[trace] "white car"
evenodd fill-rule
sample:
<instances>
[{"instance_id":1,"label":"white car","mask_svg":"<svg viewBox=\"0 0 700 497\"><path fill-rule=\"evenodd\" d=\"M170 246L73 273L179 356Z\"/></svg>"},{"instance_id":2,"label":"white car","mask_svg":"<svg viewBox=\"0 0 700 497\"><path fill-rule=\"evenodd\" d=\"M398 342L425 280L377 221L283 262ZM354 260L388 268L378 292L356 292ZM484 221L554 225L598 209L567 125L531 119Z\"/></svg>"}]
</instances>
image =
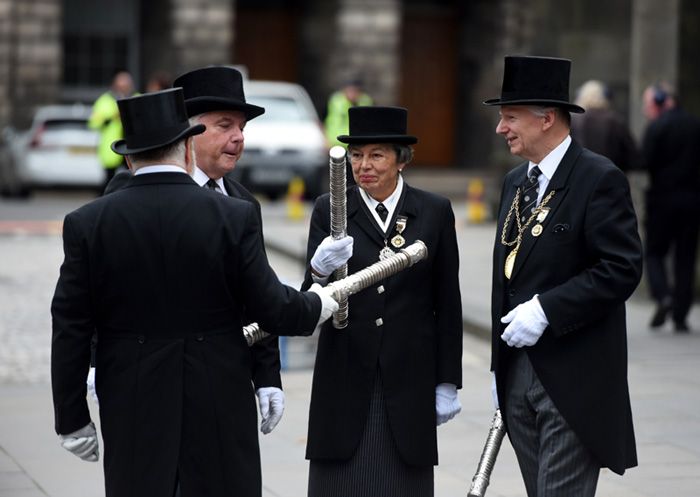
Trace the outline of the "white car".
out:
<instances>
[{"instance_id":1,"label":"white car","mask_svg":"<svg viewBox=\"0 0 700 497\"><path fill-rule=\"evenodd\" d=\"M34 116L30 130L23 132L17 132L10 127L3 131L3 138L7 148L3 163L2 186L3 193L26 195L36 188L58 187L76 187L100 190L105 182L105 172L97 156L98 132L87 127L87 122L92 109L84 105L51 105L38 108Z\"/></svg>"},{"instance_id":2,"label":"white car","mask_svg":"<svg viewBox=\"0 0 700 497\"><path fill-rule=\"evenodd\" d=\"M231 175L253 192L266 194L274 199L285 193L291 180L297 177L304 180L306 198L314 198L328 189L328 148L322 126L309 95L303 87L294 83L250 80L245 83L246 101L265 108L265 113L246 124L244 152Z\"/></svg>"}]
</instances>

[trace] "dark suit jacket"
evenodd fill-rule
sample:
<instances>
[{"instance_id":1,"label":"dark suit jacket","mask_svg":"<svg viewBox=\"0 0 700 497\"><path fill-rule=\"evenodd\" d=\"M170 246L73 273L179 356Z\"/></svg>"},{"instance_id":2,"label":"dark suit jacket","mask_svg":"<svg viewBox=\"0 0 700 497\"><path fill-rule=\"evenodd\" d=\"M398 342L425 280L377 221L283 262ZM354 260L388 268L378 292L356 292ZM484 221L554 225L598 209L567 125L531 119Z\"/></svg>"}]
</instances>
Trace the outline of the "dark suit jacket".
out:
<instances>
[{"instance_id":1,"label":"dark suit jacket","mask_svg":"<svg viewBox=\"0 0 700 497\"><path fill-rule=\"evenodd\" d=\"M403 235L407 245L419 239L427 245L429 255L427 259L349 298L349 326L342 330L334 329L330 319L322 328L318 345L311 398L307 458L321 460L344 460L352 456L361 438L366 422L372 388L378 370L382 377L384 397L391 430L402 458L409 464L421 466L437 464L435 389L437 384L445 382L461 386L462 322L458 270L459 262L453 210L447 199L405 185L395 214L407 216L407 225ZM354 239L353 257L349 260L348 274L352 274L378 261L379 250L384 247L384 239L361 198L356 185L347 191L347 231ZM317 199L311 221L307 255L309 261L324 237L330 234L330 214L329 197L328 193ZM312 283L308 269L304 288ZM391 225L389 239L394 235L395 217ZM379 317L384 322L378 326L376 321Z\"/></svg>"},{"instance_id":2,"label":"dark suit jacket","mask_svg":"<svg viewBox=\"0 0 700 497\"><path fill-rule=\"evenodd\" d=\"M279 341L277 336L272 335L249 347L252 355L253 381L256 388L272 386L281 388ZM248 201L254 205L260 230L260 234L262 238L262 219L260 203L252 194L239 183L224 176L224 183L228 194L232 197ZM126 185L132 175L130 170L118 172L107 185L105 189L105 195L118 190ZM244 319L244 324L248 324L252 321Z\"/></svg>"},{"instance_id":3,"label":"dark suit jacket","mask_svg":"<svg viewBox=\"0 0 700 497\"><path fill-rule=\"evenodd\" d=\"M52 378L57 433L69 433L89 423L85 384L90 352L90 336L96 331L98 338L96 359L101 425L104 440L106 493L107 497L169 495L177 471L187 494L260 496L261 490L255 402L251 382L251 355L241 332L243 311L269 332L281 334L312 333L319 316L321 300L314 294L301 294L281 284L266 260L254 205L200 188L185 174L159 173L133 177L123 189L94 201L67 215L64 224L64 260L52 304L53 327Z\"/></svg>"},{"instance_id":4,"label":"dark suit jacket","mask_svg":"<svg viewBox=\"0 0 700 497\"><path fill-rule=\"evenodd\" d=\"M493 329L492 368L496 373L500 402L505 406L504 384L513 351L500 337L506 327L499 321L507 312L537 294L550 324L536 345L524 348L541 382L566 421L603 465L620 474L637 463L627 379L627 353L625 303L638 284L642 270L642 251L626 176L606 158L589 151L572 142L549 184L547 192L557 191L549 203L551 210L542 224L544 230L540 236L533 237L529 228L524 236L510 281L504 277L504 260L510 248L501 245L501 232L506 215L519 185L526 179L527 163L521 164L507 175L504 182L493 261L492 325ZM513 239L514 232L506 238Z\"/></svg>"}]
</instances>

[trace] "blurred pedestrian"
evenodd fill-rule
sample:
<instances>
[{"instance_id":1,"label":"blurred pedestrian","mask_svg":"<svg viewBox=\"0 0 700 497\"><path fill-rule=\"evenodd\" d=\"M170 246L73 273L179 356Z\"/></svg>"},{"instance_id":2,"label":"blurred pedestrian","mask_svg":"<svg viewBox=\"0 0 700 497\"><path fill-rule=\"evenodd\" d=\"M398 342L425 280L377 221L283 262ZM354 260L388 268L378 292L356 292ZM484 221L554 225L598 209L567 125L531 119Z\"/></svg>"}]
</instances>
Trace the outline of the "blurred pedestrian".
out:
<instances>
[{"instance_id":1,"label":"blurred pedestrian","mask_svg":"<svg viewBox=\"0 0 700 497\"><path fill-rule=\"evenodd\" d=\"M628 127L619 114L611 108L610 93L606 85L599 81L589 80L579 88L576 99L574 103L586 110L586 113L572 115L571 137L584 147L608 158L618 167L625 172L642 167L640 153Z\"/></svg>"},{"instance_id":2,"label":"blurred pedestrian","mask_svg":"<svg viewBox=\"0 0 700 497\"><path fill-rule=\"evenodd\" d=\"M627 178L609 159L586 150L570 137L570 112L584 112L583 108L569 102L570 60L556 58L507 56L505 64L501 97L483 103L500 107L500 120L495 131L504 137L511 153L527 160L507 174L502 191L493 261L492 298L492 366L497 394L494 399L503 412L509 438L516 454L529 497L552 495L594 496L601 466L620 474L637 464L637 460L627 380L627 357L625 303L641 280L642 252Z\"/></svg>"},{"instance_id":3,"label":"blurred pedestrian","mask_svg":"<svg viewBox=\"0 0 700 497\"><path fill-rule=\"evenodd\" d=\"M103 193L109 181L113 178L119 167L124 165L123 157L112 150L111 145L114 141L123 138L123 129L116 100L134 95L134 86L132 77L129 72L120 69L114 76L109 90L101 95L95 102L88 123L89 127L99 132L98 155L106 174Z\"/></svg>"},{"instance_id":4,"label":"blurred pedestrian","mask_svg":"<svg viewBox=\"0 0 700 497\"><path fill-rule=\"evenodd\" d=\"M326 136L330 146L346 146L337 137L348 133L348 110L353 107L358 106L368 106L373 104L373 100L368 94L364 92L362 81L358 78L354 78L345 82L341 89L331 94L327 104L327 114L324 123Z\"/></svg>"},{"instance_id":5,"label":"blurred pedestrian","mask_svg":"<svg viewBox=\"0 0 700 497\"><path fill-rule=\"evenodd\" d=\"M171 80L170 76L166 72L162 71L155 71L148 79L146 85L146 92L151 92L160 91L172 87Z\"/></svg>"},{"instance_id":6,"label":"blurred pedestrian","mask_svg":"<svg viewBox=\"0 0 700 497\"><path fill-rule=\"evenodd\" d=\"M643 140L643 155L649 177L649 188L646 194L646 258L648 279L652 296L656 303L656 309L649 324L653 329L663 325L670 313L676 332L688 332L687 316L693 301L698 241L700 226L700 119L686 112L680 107L674 89L667 83L663 82L646 88L643 95L644 114L649 121ZM670 255L673 262L672 280L667 273L666 262Z\"/></svg>"},{"instance_id":7,"label":"blurred pedestrian","mask_svg":"<svg viewBox=\"0 0 700 497\"><path fill-rule=\"evenodd\" d=\"M250 355L242 333L242 308L270 333L309 334L338 307L318 285L304 294L280 284L264 253L254 205L199 188L187 173L193 168L192 136L203 133L204 125L189 126L181 88L120 100L119 105L126 137L113 143L112 150L124 156L135 175L123 189L93 201L67 215L64 222L64 259L52 304L53 330L51 366L56 429L63 447L82 459L95 462L99 457L97 434L86 403L85 375L88 369L91 333L98 333L96 379L100 405L101 430L105 446L105 484L107 497L140 496L172 496L178 485L182 497L215 496L261 496L261 480L254 397L250 377Z\"/></svg>"},{"instance_id":8,"label":"blurred pedestrian","mask_svg":"<svg viewBox=\"0 0 700 497\"><path fill-rule=\"evenodd\" d=\"M381 281L372 288L349 298L348 328L337 330L328 322L320 333L312 386L306 458L310 460L308 497L373 496L392 497L433 496L433 466L439 462L435 427L450 420L461 411L457 390L461 388L462 322L458 269L459 263L454 214L448 199L408 186L400 173L411 162L416 137L407 134L407 110L398 107L350 107L349 112L349 133L337 137L346 145L356 183L347 190L347 231L354 241L347 271L351 274L420 239L428 246L428 258L408 270ZM312 214L307 253L307 268L303 288L330 279L332 271L344 263L350 254L341 246L333 246L330 235L329 194L318 197Z\"/></svg>"}]
</instances>

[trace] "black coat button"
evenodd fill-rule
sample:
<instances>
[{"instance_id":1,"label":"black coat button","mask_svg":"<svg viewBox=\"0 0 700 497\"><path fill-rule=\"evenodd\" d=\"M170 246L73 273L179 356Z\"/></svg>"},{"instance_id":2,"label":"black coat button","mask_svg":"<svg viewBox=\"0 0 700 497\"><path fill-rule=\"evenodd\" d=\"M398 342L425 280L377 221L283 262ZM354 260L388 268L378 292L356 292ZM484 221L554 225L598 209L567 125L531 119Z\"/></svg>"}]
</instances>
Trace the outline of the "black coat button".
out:
<instances>
[{"instance_id":1,"label":"black coat button","mask_svg":"<svg viewBox=\"0 0 700 497\"><path fill-rule=\"evenodd\" d=\"M196 341L200 342L204 341L204 337L203 335L199 335L197 336L196 337Z\"/></svg>"},{"instance_id":2,"label":"black coat button","mask_svg":"<svg viewBox=\"0 0 700 497\"><path fill-rule=\"evenodd\" d=\"M145 337L141 335L140 334L137 338L137 340L139 344L143 344L145 341Z\"/></svg>"},{"instance_id":3,"label":"black coat button","mask_svg":"<svg viewBox=\"0 0 700 497\"><path fill-rule=\"evenodd\" d=\"M510 289L508 292L508 296L510 297L514 297L516 293L514 289Z\"/></svg>"}]
</instances>

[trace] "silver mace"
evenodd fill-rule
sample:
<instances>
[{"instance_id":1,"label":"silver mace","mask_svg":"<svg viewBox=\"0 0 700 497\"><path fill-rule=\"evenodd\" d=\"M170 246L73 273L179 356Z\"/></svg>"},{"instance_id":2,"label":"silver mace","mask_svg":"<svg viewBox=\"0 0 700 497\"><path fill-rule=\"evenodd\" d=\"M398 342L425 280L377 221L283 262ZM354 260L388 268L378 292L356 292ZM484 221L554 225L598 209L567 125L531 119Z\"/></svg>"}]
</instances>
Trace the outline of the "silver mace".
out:
<instances>
[{"instance_id":1,"label":"silver mace","mask_svg":"<svg viewBox=\"0 0 700 497\"><path fill-rule=\"evenodd\" d=\"M412 266L428 256L428 250L425 244L420 239L389 257L340 280L329 283L323 290L337 302L363 290L384 279ZM270 335L259 327L256 322L243 327L243 334L249 346Z\"/></svg>"},{"instance_id":2,"label":"silver mace","mask_svg":"<svg viewBox=\"0 0 700 497\"><path fill-rule=\"evenodd\" d=\"M346 186L346 150L340 146L335 146L330 149L329 171L330 185L329 189L330 197L330 234L333 240L344 238L347 234L347 209ZM338 300L339 308L333 315L333 326L337 329L342 329L348 326L348 299L345 297ZM347 262L335 270L333 274L336 281L348 277L348 267Z\"/></svg>"},{"instance_id":3,"label":"silver mace","mask_svg":"<svg viewBox=\"0 0 700 497\"><path fill-rule=\"evenodd\" d=\"M487 488L490 482L490 477L503 439L505 434L505 426L501 414L500 409L496 409L484 448L475 474L473 478L469 492L467 497L484 497Z\"/></svg>"}]
</instances>

